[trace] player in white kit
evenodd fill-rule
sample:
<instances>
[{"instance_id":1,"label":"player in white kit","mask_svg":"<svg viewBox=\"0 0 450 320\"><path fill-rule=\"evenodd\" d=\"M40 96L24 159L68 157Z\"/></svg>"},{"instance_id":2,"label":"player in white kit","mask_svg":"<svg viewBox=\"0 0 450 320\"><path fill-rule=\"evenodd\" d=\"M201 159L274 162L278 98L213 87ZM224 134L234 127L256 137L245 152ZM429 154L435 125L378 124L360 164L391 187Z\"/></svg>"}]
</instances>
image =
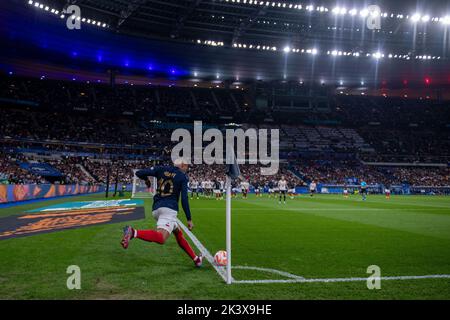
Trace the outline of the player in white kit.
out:
<instances>
[{"instance_id":1,"label":"player in white kit","mask_svg":"<svg viewBox=\"0 0 450 320\"><path fill-rule=\"evenodd\" d=\"M283 201L285 205L286 203L286 195L288 187L288 185L287 180L286 182L284 175L283 177L282 175L281 180L278 181L279 198L279 202L281 205L281 200L283 195Z\"/></svg>"},{"instance_id":2,"label":"player in white kit","mask_svg":"<svg viewBox=\"0 0 450 320\"><path fill-rule=\"evenodd\" d=\"M313 195L316 191L316 187L317 187L316 183L313 181L312 181L309 186L310 196L313 197Z\"/></svg>"},{"instance_id":3,"label":"player in white kit","mask_svg":"<svg viewBox=\"0 0 450 320\"><path fill-rule=\"evenodd\" d=\"M197 180L193 179L193 180L189 182L189 186L191 190L191 199L195 198L194 197L194 193L196 194L196 198L199 199L199 193L198 188L199 190L199 184Z\"/></svg>"},{"instance_id":4,"label":"player in white kit","mask_svg":"<svg viewBox=\"0 0 450 320\"><path fill-rule=\"evenodd\" d=\"M241 184L241 189L243 197L243 199L247 199L247 196L249 188L249 183L246 181L242 181Z\"/></svg>"}]
</instances>

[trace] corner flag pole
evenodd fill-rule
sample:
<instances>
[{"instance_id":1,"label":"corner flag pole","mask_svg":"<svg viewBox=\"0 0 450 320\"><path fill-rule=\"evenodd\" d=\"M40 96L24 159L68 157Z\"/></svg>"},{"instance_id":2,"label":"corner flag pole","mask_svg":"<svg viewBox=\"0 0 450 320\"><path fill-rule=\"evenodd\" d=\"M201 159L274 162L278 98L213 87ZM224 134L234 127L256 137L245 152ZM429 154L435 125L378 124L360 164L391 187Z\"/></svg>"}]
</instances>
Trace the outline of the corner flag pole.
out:
<instances>
[{"instance_id":1,"label":"corner flag pole","mask_svg":"<svg viewBox=\"0 0 450 320\"><path fill-rule=\"evenodd\" d=\"M231 284L232 280L231 271L231 179L227 174L226 181L226 235L226 242L227 260L226 284Z\"/></svg>"},{"instance_id":2,"label":"corner flag pole","mask_svg":"<svg viewBox=\"0 0 450 320\"><path fill-rule=\"evenodd\" d=\"M231 198L232 180L237 178L241 175L240 171L234 152L230 154L227 153L227 168L228 166L226 181L226 242L227 260L226 281L227 285L232 283L231 264Z\"/></svg>"}]
</instances>

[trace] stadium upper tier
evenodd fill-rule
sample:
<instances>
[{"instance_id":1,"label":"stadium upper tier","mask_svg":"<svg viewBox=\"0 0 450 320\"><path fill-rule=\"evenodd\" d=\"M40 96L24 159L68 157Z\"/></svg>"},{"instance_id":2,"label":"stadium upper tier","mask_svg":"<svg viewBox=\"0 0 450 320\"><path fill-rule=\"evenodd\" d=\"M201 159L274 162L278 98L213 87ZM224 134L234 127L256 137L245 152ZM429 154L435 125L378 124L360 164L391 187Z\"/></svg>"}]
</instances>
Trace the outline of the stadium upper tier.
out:
<instances>
[{"instance_id":1,"label":"stadium upper tier","mask_svg":"<svg viewBox=\"0 0 450 320\"><path fill-rule=\"evenodd\" d=\"M30 152L69 152L81 155L131 155L143 157L163 158L172 145L170 138L172 130L178 127L192 128L193 120L202 120L207 125L222 128L233 123L244 127L275 128L280 130L280 145L283 157L328 154L359 153L364 160L372 161L398 157L420 157L421 161L446 163L450 149L448 127L448 105L444 102L396 98L358 97L337 95L322 98L320 103L293 104L300 95L291 97L278 93L268 98L268 105L262 107L258 105L258 94L253 90L216 89L119 85L112 87L102 84L3 77L0 81L1 120L0 137L3 147L19 147Z\"/></svg>"}]
</instances>

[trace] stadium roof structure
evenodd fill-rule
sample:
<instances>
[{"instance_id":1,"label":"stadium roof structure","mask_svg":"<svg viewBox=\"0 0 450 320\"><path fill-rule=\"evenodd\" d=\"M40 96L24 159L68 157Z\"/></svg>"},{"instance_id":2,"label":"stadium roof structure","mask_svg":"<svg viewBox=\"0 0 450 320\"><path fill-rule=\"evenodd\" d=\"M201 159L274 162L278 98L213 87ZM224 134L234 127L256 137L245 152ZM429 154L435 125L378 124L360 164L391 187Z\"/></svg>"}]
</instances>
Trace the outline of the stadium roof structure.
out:
<instances>
[{"instance_id":1,"label":"stadium roof structure","mask_svg":"<svg viewBox=\"0 0 450 320\"><path fill-rule=\"evenodd\" d=\"M57 63L58 57L67 56L72 60L71 64L90 69L115 67L139 74L158 73L167 77L198 78L221 81L288 80L323 83L378 86L384 84L395 86L405 83L423 85L450 85L450 3L446 1L423 1L423 5L417 5L417 1L374 1L378 7L368 7L371 2L315 1L211 0L46 0L39 1L17 0L0 5L4 12L5 42L15 40L8 45L18 59L17 46L23 49L22 54ZM71 20L81 23L81 30L67 30L66 25ZM379 21L379 26L374 29L367 29L367 20ZM73 4L80 8L79 14L66 11Z\"/></svg>"}]
</instances>

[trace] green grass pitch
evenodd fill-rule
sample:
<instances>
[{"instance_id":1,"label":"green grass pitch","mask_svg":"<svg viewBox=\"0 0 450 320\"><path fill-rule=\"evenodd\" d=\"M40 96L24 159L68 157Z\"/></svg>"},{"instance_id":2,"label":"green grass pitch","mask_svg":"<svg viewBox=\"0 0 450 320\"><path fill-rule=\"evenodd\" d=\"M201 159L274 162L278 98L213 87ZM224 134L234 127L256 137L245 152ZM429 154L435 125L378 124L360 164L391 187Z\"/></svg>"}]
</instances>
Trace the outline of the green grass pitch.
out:
<instances>
[{"instance_id":1,"label":"green grass pitch","mask_svg":"<svg viewBox=\"0 0 450 320\"><path fill-rule=\"evenodd\" d=\"M165 246L133 240L128 250L123 250L119 244L123 223L95 226L0 241L0 299L450 299L450 279L382 280L380 290L368 290L365 282L309 283L266 283L226 285L209 263L197 270L172 237ZM428 196L394 196L388 201L382 196L371 196L363 203L358 195L345 199L340 195L318 195L312 198L302 195L284 205L266 195L262 198L234 199L232 224L233 240L233 265L276 269L307 278L334 278L367 277L367 266L378 265L381 269L381 276L411 276L441 274L450 274L450 197ZM225 247L225 201L204 198L191 200L195 235L212 254ZM14 207L0 210L1 217L60 202L104 199L100 194L81 197L61 199ZM284 279L280 275L252 270L233 270L235 280L264 279ZM81 290L68 290L66 268L70 265L78 265L81 269ZM153 228L155 224L151 217L150 200L146 200L146 220L130 222L136 228ZM186 221L182 212L179 219Z\"/></svg>"}]
</instances>

